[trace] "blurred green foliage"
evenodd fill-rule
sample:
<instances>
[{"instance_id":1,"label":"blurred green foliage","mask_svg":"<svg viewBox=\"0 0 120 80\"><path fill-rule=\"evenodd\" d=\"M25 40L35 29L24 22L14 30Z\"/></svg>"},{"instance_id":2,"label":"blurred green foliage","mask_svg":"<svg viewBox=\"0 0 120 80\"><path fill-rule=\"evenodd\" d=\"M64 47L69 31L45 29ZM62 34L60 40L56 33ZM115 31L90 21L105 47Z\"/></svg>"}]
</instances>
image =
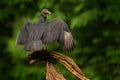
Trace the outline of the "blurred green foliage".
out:
<instances>
[{"instance_id":1,"label":"blurred green foliage","mask_svg":"<svg viewBox=\"0 0 120 80\"><path fill-rule=\"evenodd\" d=\"M33 22L37 21L38 20L40 15L40 11L44 8L46 8L54 14L48 15L47 21L48 20L49 21L56 17L60 17L61 18L67 22L73 35L75 40L76 46L75 50L71 53L68 54L60 49L60 45L59 47L58 44L50 45L46 48L62 52L67 55L74 59L81 69L82 69L86 76L92 80L120 80L120 60L119 62L120 56L120 1L118 0L1 0L0 3L0 22L1 26L0 31L0 52L1 50L0 57L0 79L3 80L45 80L45 64L44 62L32 65L29 65L28 60L25 58L26 54L31 53L24 51L24 50L22 46L16 46L15 43L18 32L22 26L25 21L25 20L29 19ZM72 74L67 71L63 66L56 62L55 61L55 65L57 69L61 71L61 73L65 76L67 80L75 80Z\"/></svg>"}]
</instances>

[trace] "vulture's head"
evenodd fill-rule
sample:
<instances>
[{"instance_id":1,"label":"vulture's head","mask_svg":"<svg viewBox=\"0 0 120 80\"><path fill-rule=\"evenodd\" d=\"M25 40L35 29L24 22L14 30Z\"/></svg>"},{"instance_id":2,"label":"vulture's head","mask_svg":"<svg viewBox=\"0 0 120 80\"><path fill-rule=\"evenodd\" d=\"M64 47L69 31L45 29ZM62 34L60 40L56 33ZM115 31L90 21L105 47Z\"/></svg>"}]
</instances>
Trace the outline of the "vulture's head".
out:
<instances>
[{"instance_id":1,"label":"vulture's head","mask_svg":"<svg viewBox=\"0 0 120 80\"><path fill-rule=\"evenodd\" d=\"M46 16L47 14L51 14L51 12L46 9L44 9L41 11L41 15Z\"/></svg>"}]
</instances>

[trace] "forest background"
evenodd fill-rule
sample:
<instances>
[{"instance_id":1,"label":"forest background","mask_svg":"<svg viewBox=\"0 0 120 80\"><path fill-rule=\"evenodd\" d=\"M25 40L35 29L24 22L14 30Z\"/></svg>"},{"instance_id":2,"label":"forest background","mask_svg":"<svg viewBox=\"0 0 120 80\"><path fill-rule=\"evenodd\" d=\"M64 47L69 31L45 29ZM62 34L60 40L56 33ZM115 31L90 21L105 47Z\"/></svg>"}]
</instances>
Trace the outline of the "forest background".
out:
<instances>
[{"instance_id":1,"label":"forest background","mask_svg":"<svg viewBox=\"0 0 120 80\"><path fill-rule=\"evenodd\" d=\"M120 80L120 27L120 0L1 0L0 3L0 79L5 80L45 80L45 63L43 62L31 65L30 65L28 60L24 57L31 52L24 51L23 47L19 46L15 44L18 33L20 29L26 20L30 18L31 22L35 22L39 19L40 13L40 12L43 8L47 8L48 10L52 12L52 14L47 16L47 21L50 21L57 17L61 18L65 21L67 22L75 40L76 47L74 51L70 53L65 52L60 48L59 44L55 43L51 44L46 47L47 49L52 50L58 51L73 58L78 65L82 70L86 76L87 77L92 80ZM65 68L57 62L55 62L55 66L64 76L67 80L75 80L75 77Z\"/></svg>"}]
</instances>

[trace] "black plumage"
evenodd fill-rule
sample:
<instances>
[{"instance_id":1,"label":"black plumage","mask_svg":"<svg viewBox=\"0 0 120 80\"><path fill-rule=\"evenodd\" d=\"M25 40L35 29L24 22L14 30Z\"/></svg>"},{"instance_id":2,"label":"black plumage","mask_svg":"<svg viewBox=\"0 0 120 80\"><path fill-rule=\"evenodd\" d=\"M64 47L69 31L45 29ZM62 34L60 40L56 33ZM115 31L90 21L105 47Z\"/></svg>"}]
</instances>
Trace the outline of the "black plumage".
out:
<instances>
[{"instance_id":1,"label":"black plumage","mask_svg":"<svg viewBox=\"0 0 120 80\"><path fill-rule=\"evenodd\" d=\"M39 21L35 23L31 23L30 21L26 21L20 31L17 39L17 44L23 45L25 46L25 50L31 51L35 51L40 50L44 48L44 44L45 45L49 44L55 41L57 41L62 45L64 50L67 51L72 51L75 46L74 44L74 40L71 33L70 32L68 28L68 25L61 19L57 18L50 22L46 22L46 16L47 14L51 14L47 9L43 9L41 13L41 16Z\"/></svg>"}]
</instances>

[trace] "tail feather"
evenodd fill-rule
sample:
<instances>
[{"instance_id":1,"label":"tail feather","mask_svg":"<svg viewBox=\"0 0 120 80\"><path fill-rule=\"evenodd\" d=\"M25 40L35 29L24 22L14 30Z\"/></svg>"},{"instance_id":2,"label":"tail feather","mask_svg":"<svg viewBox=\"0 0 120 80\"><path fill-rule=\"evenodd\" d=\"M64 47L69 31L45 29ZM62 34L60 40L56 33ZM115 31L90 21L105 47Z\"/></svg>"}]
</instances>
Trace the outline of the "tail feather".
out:
<instances>
[{"instance_id":1,"label":"tail feather","mask_svg":"<svg viewBox=\"0 0 120 80\"><path fill-rule=\"evenodd\" d=\"M44 43L43 45L42 41L29 41L31 42L27 42L25 45L25 50L30 51L35 51L42 50L44 47Z\"/></svg>"}]
</instances>

